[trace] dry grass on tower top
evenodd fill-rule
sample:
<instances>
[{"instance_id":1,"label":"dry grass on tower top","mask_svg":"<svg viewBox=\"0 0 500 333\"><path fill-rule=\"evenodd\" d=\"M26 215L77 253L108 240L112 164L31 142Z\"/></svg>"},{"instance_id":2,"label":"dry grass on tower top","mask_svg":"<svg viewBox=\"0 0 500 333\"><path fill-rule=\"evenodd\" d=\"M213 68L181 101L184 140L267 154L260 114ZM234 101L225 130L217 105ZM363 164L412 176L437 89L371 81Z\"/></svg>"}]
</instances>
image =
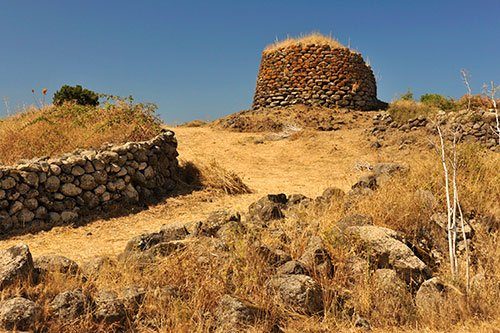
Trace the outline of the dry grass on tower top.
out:
<instances>
[{"instance_id":1,"label":"dry grass on tower top","mask_svg":"<svg viewBox=\"0 0 500 333\"><path fill-rule=\"evenodd\" d=\"M296 45L327 45L333 48L347 48L337 40L331 36L326 36L318 32L314 32L309 34L296 37L292 37L288 36L286 39L279 41L278 40L273 43L266 46L263 52L271 52L280 49Z\"/></svg>"}]
</instances>

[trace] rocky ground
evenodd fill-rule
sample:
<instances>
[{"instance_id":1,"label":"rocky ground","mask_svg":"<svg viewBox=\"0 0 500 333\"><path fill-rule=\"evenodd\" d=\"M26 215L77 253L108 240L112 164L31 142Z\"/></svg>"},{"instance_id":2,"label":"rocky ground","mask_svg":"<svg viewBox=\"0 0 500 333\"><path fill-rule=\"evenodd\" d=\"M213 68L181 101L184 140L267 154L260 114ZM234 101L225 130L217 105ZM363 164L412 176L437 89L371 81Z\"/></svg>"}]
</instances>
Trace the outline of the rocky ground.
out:
<instances>
[{"instance_id":1,"label":"rocky ground","mask_svg":"<svg viewBox=\"0 0 500 333\"><path fill-rule=\"evenodd\" d=\"M222 166L236 172L252 190L252 194L230 195L200 190L173 198L138 214L94 222L74 229L68 227L2 241L0 256L0 326L6 330L18 329L53 332L128 331L150 332L165 331L266 332L395 331L456 331L494 332L500 323L497 311L499 296L498 195L497 153L464 147L462 153L461 193L466 221L465 238L458 239L461 274L455 281L450 278L447 260L447 247L440 163L423 128L404 133L386 131L382 139L369 131L374 114L361 115L357 128L350 114L346 116L344 127L334 131L316 131L301 129L291 134L221 132L207 127L176 129L181 159L203 164L215 158ZM470 284L465 283L465 243L470 251Z\"/></svg>"},{"instance_id":2,"label":"rocky ground","mask_svg":"<svg viewBox=\"0 0 500 333\"><path fill-rule=\"evenodd\" d=\"M347 214L326 230L317 223L304 223L296 216L305 214L316 215L326 214L332 207L346 211L362 197L369 195L395 175L408 172L407 166L395 163L381 163L373 166L371 172L357 181L348 193L338 188L329 188L313 200L303 195L270 194L251 204L246 212L214 211L204 221L167 224L158 231L137 236L128 241L123 252L116 257L94 257L80 265L61 255L46 255L33 258L26 244L10 247L0 253L0 287L4 294L22 294L7 298L0 304L0 325L5 329L51 329L60 325L73 325L84 319L104 330L153 330L164 328L150 321L147 311L142 309L166 298L171 302L188 302L192 286L179 284L158 285L141 282L129 284L117 279L113 287L103 288L100 275L112 273L118 267L129 267L120 275L137 274L134 280L157 270L166 260L173 265L173 257L181 264L185 260L211 273L226 268L224 284L218 287L219 298L211 313L207 329L219 332L234 332L256 327L263 331L280 332L290 328L292 314L308 317L323 318L334 313L355 328L371 330L371 322L356 303L356 285L368 279L373 286L371 297L381 297L391 305L378 309L385 316L394 317L394 310L403 311L400 315L434 316L443 307L449 307L451 302L454 317L467 303L465 294L458 288L439 277L439 266L445 254L438 247L430 249L424 238L409 239L403 234L392 229L375 225L371 216L357 213ZM237 265L249 265L265 274L254 282L262 287L268 303L255 303L239 294L238 278L231 277L240 269ZM44 291L55 279L68 278L73 280L70 288L49 297ZM485 227L482 221L470 221L466 231L469 242L473 242L474 231ZM485 276L477 273L473 278L473 288L483 288ZM446 234L438 216L433 216L434 228ZM339 242L347 253L340 256L334 244ZM425 201L436 201L430 193L425 193ZM344 276L346 280L340 283L337 276ZM396 322L410 319L391 318ZM199 283L194 277L193 285Z\"/></svg>"}]
</instances>

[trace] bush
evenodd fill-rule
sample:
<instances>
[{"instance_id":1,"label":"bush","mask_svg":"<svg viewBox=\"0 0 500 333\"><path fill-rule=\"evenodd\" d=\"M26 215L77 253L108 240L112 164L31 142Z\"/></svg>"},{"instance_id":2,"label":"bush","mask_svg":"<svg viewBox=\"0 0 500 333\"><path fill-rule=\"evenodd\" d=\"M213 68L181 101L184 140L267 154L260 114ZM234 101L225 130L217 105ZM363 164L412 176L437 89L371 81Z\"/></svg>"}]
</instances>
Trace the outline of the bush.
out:
<instances>
[{"instance_id":1,"label":"bush","mask_svg":"<svg viewBox=\"0 0 500 333\"><path fill-rule=\"evenodd\" d=\"M470 101L470 109L475 111L480 110L484 110L491 109L493 106L492 101L487 97L483 95L475 94L477 95L468 95L466 94L461 97L457 102L458 106L461 110L466 110L469 106L469 99Z\"/></svg>"},{"instance_id":2,"label":"bush","mask_svg":"<svg viewBox=\"0 0 500 333\"><path fill-rule=\"evenodd\" d=\"M439 94L425 94L420 97L420 102L424 104L432 107L436 107L440 109L445 111L449 111L454 110L456 106L454 100L452 99Z\"/></svg>"},{"instance_id":3,"label":"bush","mask_svg":"<svg viewBox=\"0 0 500 333\"><path fill-rule=\"evenodd\" d=\"M401 95L399 99L401 100L408 101L412 101L414 100L414 96L412 91L409 88L408 91L405 93Z\"/></svg>"},{"instance_id":4,"label":"bush","mask_svg":"<svg viewBox=\"0 0 500 333\"><path fill-rule=\"evenodd\" d=\"M57 105L61 105L66 102L70 102L75 103L80 105L84 105L97 106L99 103L99 98L98 94L90 90L83 88L79 85L74 86L63 85L54 95L53 100L53 104Z\"/></svg>"}]
</instances>

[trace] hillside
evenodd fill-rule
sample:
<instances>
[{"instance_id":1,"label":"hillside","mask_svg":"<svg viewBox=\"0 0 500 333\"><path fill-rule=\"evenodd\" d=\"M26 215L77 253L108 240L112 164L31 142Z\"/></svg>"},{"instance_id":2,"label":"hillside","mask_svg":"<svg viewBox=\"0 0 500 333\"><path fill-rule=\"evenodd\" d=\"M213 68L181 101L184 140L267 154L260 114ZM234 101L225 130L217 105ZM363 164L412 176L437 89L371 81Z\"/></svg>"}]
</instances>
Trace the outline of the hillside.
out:
<instances>
[{"instance_id":1,"label":"hillside","mask_svg":"<svg viewBox=\"0 0 500 333\"><path fill-rule=\"evenodd\" d=\"M497 308L499 262L498 229L500 182L495 168L500 161L498 154L473 145L461 145L460 190L464 212L474 231L472 275L476 284L467 301L462 298L465 276L463 251L460 260L460 276L458 281L450 281L445 238L433 226L434 214L444 212L445 202L439 156L428 141L437 139L422 128L407 133L396 131L373 135L373 119L379 112L335 113L338 128L320 131L312 126L285 126L274 131L242 132L220 129L220 122L212 126L168 128L175 131L181 167L191 161L205 173L233 171L253 192L245 194L227 194L215 187L186 185L172 195L141 211L107 219L98 219L77 227L63 226L39 233L16 236L0 241L1 250L25 243L35 259L35 266L51 272L51 268L37 259L46 255L61 255L74 260L82 272L76 274L61 270L41 277L42 286L26 284L4 290L2 298L14 294L37 298L43 309L42 320L36 324L40 331L107 331L111 330L164 331L239 331L245 327L253 332L291 332L356 331L370 327L377 332L398 331L419 332L423 331L494 332L499 323ZM430 294L424 297L441 303L438 308L426 305L422 314L422 292L414 305L417 276L413 276L407 286L390 269L394 263L380 265L373 271L359 245L339 230L371 230L369 235L389 232L385 237L418 264L414 274L427 278L431 272L442 280L426 284ZM54 296L75 287L94 300L68 327L63 320L50 317ZM138 240L160 234L174 239L167 247L148 247L137 252ZM373 189L351 191L352 186L372 174L381 170ZM119 304L116 295L125 302L131 286L135 301L113 316L108 304ZM310 288L305 300L293 302L293 284ZM445 288L444 299L432 293L433 288ZM286 200L267 194L287 193ZM393 235L383 227L395 230L399 236ZM426 257L431 248L438 252ZM279 266L291 259L290 264Z\"/></svg>"}]
</instances>

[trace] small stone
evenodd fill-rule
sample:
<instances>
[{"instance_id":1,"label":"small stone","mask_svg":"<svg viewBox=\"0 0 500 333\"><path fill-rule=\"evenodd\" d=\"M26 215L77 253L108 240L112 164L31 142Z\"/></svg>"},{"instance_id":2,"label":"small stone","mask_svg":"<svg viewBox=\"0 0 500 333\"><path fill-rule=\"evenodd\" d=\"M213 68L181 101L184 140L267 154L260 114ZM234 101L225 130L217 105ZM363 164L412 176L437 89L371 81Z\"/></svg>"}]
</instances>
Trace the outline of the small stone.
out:
<instances>
[{"instance_id":1,"label":"small stone","mask_svg":"<svg viewBox=\"0 0 500 333\"><path fill-rule=\"evenodd\" d=\"M79 195L82 191L82 189L71 183L66 183L61 187L61 191L64 195L72 197Z\"/></svg>"},{"instance_id":2,"label":"small stone","mask_svg":"<svg viewBox=\"0 0 500 333\"><path fill-rule=\"evenodd\" d=\"M1 181L1 185L2 189L7 190L14 188L16 185L16 181L14 178L10 177L7 177Z\"/></svg>"},{"instance_id":3,"label":"small stone","mask_svg":"<svg viewBox=\"0 0 500 333\"><path fill-rule=\"evenodd\" d=\"M85 172L85 171L81 166L77 165L78 166L74 166L71 170L71 174L75 176L80 176L84 174Z\"/></svg>"},{"instance_id":4,"label":"small stone","mask_svg":"<svg viewBox=\"0 0 500 333\"><path fill-rule=\"evenodd\" d=\"M96 189L97 184L93 176L89 174L85 174L80 177L80 185L78 186L84 190L93 190L95 187Z\"/></svg>"},{"instance_id":5,"label":"small stone","mask_svg":"<svg viewBox=\"0 0 500 333\"><path fill-rule=\"evenodd\" d=\"M61 214L61 218L64 224L65 223L72 222L78 218L78 214L76 212L68 211L63 211Z\"/></svg>"},{"instance_id":6,"label":"small stone","mask_svg":"<svg viewBox=\"0 0 500 333\"><path fill-rule=\"evenodd\" d=\"M30 222L34 219L35 215L33 212L28 209L24 208L26 209L22 209L17 215L17 217L20 223L25 224Z\"/></svg>"},{"instance_id":7,"label":"small stone","mask_svg":"<svg viewBox=\"0 0 500 333\"><path fill-rule=\"evenodd\" d=\"M51 176L46 180L45 185L45 189L49 192L53 193L58 191L60 186L60 180L58 177L54 176Z\"/></svg>"}]
</instances>

